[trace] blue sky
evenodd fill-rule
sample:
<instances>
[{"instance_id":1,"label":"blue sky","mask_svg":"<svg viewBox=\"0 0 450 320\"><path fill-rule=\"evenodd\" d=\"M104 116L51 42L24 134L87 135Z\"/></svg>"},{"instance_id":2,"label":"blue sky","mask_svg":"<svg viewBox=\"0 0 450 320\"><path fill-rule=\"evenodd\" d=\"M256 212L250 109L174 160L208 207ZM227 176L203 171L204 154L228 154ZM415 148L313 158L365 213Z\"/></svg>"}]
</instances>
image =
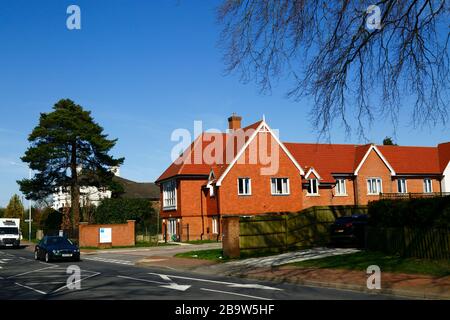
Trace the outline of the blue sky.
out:
<instances>
[{"instance_id":1,"label":"blue sky","mask_svg":"<svg viewBox=\"0 0 450 320\"><path fill-rule=\"evenodd\" d=\"M120 175L138 181L154 181L169 164L171 148L177 143L170 141L171 132L178 127L193 130L193 120L202 120L205 128L226 129L227 117L233 112L243 115L243 125L258 121L264 113L270 126L279 129L282 141L315 142L318 138L307 117L310 106L306 101L298 103L285 99L287 87L282 83L268 95L261 94L254 83L242 84L237 75L225 75L221 51L218 47L220 27L215 22L215 8L220 1L184 0L138 0L54 1L1 0L0 5L0 40L2 44L0 54L0 206L5 206L13 193L19 193L16 181L28 175L27 169L10 163L20 163L20 159L28 145L26 138L38 121L40 112L49 112L56 101L62 98L70 98L91 111L94 117L111 137L120 138L112 153L127 158ZM405 117L399 126L395 140L402 145L434 145L448 139L447 127L413 129ZM82 29L70 31L66 27L66 9L72 3L81 7ZM390 122L376 122L368 132L369 140L380 143L385 136L394 134ZM331 140L335 143L364 143L355 136L348 137L337 127L333 130Z\"/></svg>"}]
</instances>

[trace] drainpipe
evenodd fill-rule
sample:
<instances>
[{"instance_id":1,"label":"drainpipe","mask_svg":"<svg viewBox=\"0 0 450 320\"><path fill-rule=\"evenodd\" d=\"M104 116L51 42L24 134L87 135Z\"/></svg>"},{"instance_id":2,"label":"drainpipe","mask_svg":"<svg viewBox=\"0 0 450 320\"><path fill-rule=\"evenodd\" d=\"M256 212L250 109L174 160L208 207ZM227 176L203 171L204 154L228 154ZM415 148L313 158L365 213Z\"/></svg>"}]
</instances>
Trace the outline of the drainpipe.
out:
<instances>
[{"instance_id":1,"label":"drainpipe","mask_svg":"<svg viewBox=\"0 0 450 320\"><path fill-rule=\"evenodd\" d=\"M200 236L202 238L199 240L203 240L204 232L204 224L203 207L203 188L200 188L200 192L201 206L201 211L202 227L202 232Z\"/></svg>"},{"instance_id":2,"label":"drainpipe","mask_svg":"<svg viewBox=\"0 0 450 320\"><path fill-rule=\"evenodd\" d=\"M354 188L354 203L356 207L359 203L359 198L358 185L357 176L354 176L353 180L354 184L353 182Z\"/></svg>"}]
</instances>

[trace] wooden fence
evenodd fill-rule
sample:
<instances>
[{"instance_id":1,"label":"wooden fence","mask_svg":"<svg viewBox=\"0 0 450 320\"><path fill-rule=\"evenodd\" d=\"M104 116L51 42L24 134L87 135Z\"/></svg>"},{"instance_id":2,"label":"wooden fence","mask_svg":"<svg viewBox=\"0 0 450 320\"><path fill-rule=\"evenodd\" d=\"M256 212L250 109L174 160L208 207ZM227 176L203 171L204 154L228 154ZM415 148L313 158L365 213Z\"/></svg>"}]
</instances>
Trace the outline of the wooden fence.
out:
<instances>
[{"instance_id":1,"label":"wooden fence","mask_svg":"<svg viewBox=\"0 0 450 320\"><path fill-rule=\"evenodd\" d=\"M400 228L382 228L366 227L366 248L370 250L381 251L390 254L398 254L405 257L413 257L429 259L450 259L450 229L422 229Z\"/></svg>"},{"instance_id":2,"label":"wooden fence","mask_svg":"<svg viewBox=\"0 0 450 320\"><path fill-rule=\"evenodd\" d=\"M239 245L241 252L262 251L272 251L277 252L289 250L296 248L304 248L319 245L325 245L329 243L329 226L334 222L337 217L354 214L358 214L367 213L367 207L357 206L323 206L319 207L313 207L304 210L298 213L286 213L270 215L263 215L247 217L241 217L239 223L240 234Z\"/></svg>"}]
</instances>

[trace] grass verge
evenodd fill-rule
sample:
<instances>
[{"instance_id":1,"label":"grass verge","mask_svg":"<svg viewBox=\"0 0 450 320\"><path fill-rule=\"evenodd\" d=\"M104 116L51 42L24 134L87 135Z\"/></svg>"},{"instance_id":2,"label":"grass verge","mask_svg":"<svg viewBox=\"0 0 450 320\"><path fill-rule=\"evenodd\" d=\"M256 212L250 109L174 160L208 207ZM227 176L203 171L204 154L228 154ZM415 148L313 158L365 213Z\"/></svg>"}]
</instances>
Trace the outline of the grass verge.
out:
<instances>
[{"instance_id":1,"label":"grass verge","mask_svg":"<svg viewBox=\"0 0 450 320\"><path fill-rule=\"evenodd\" d=\"M304 268L321 268L336 269L359 270L366 270L369 265L378 265L382 271L387 272L414 274L423 274L441 277L446 276L450 276L450 261L442 260L431 260L412 258L405 258L393 255L388 255L378 252L361 251L356 253L338 256L334 256L323 258L292 263L291 265Z\"/></svg>"},{"instance_id":2,"label":"grass verge","mask_svg":"<svg viewBox=\"0 0 450 320\"><path fill-rule=\"evenodd\" d=\"M192 251L181 253L176 254L175 257L187 258L198 259L209 260L219 262L225 262L233 260L239 260L256 257L261 257L273 255L278 253L268 252L255 252L249 253L241 252L241 256L235 259L231 259L223 257L223 253L222 249L210 249L208 250L200 250Z\"/></svg>"}]
</instances>

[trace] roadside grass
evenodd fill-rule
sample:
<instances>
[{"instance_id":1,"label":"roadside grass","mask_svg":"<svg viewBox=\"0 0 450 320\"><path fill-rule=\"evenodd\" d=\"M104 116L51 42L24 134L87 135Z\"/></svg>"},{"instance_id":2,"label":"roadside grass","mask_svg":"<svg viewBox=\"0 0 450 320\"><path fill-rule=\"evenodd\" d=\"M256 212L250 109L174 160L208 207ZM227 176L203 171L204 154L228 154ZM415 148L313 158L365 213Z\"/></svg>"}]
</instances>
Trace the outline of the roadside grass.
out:
<instances>
[{"instance_id":1,"label":"roadside grass","mask_svg":"<svg viewBox=\"0 0 450 320\"><path fill-rule=\"evenodd\" d=\"M209 260L219 262L231 261L223 256L223 254L222 249L211 249L209 250L199 250L180 253L176 254L175 257L184 258L198 259Z\"/></svg>"},{"instance_id":2,"label":"roadside grass","mask_svg":"<svg viewBox=\"0 0 450 320\"><path fill-rule=\"evenodd\" d=\"M112 249L131 248L140 248L151 247L168 246L172 246L176 244L167 243L163 243L145 242L136 242L135 246L114 246L109 248L105 248L91 247L90 246L84 247L80 247L80 249L93 250L105 250Z\"/></svg>"},{"instance_id":3,"label":"roadside grass","mask_svg":"<svg viewBox=\"0 0 450 320\"><path fill-rule=\"evenodd\" d=\"M310 260L292 263L292 265L303 268L319 268L336 269L359 270L366 270L369 265L378 265L382 272L389 272L413 274L423 274L440 277L450 276L450 261L444 260L430 260L414 258L404 258L394 255L388 255L378 252L361 251L356 253Z\"/></svg>"},{"instance_id":4,"label":"roadside grass","mask_svg":"<svg viewBox=\"0 0 450 320\"><path fill-rule=\"evenodd\" d=\"M223 252L221 248L218 249L198 250L180 253L176 254L175 257L186 258L207 260L219 262L226 262L234 260L240 260L249 258L269 256L271 255L278 254L273 252L267 252L241 253L241 257L233 259L227 258L223 256Z\"/></svg>"}]
</instances>

